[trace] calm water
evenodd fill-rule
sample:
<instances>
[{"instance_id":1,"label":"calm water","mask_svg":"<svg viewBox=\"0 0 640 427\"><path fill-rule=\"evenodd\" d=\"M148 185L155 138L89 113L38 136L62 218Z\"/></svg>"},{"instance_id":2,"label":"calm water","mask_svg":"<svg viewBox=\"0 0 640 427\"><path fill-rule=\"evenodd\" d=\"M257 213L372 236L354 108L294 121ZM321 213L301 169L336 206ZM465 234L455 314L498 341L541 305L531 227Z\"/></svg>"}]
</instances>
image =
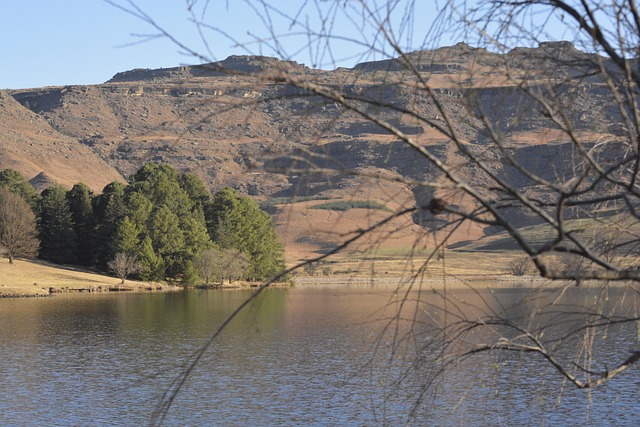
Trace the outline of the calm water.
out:
<instances>
[{"instance_id":1,"label":"calm water","mask_svg":"<svg viewBox=\"0 0 640 427\"><path fill-rule=\"evenodd\" d=\"M482 355L462 362L435 382L412 417L408 416L426 378L423 365L413 365L416 356L408 346L391 344L417 342L428 336L429 327L408 336L401 328L381 335L382 328L398 306L388 291L317 289L271 289L231 325L203 357L175 401L163 425L172 426L219 425L224 426L281 425L353 426L384 425L638 425L640 418L640 371L635 367L615 381L588 393L563 384L544 362L520 355ZM243 291L197 291L167 294L61 295L48 299L0 299L0 426L66 426L147 425L163 394L192 354L248 294ZM610 333L601 351L638 348L636 327ZM518 291L501 291L500 300L518 300ZM459 301L472 301L478 295L462 295ZM429 324L421 316L416 310L416 324ZM392 300L388 310L380 310ZM516 310L532 310L525 305Z\"/></svg>"}]
</instances>

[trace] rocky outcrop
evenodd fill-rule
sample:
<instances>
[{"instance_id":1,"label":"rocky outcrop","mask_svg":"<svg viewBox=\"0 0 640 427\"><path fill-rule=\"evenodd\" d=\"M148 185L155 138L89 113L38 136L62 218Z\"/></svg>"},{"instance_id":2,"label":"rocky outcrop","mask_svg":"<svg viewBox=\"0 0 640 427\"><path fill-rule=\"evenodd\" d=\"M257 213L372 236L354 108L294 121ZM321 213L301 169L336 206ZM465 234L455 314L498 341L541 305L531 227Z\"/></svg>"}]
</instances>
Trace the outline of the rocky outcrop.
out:
<instances>
[{"instance_id":1,"label":"rocky outcrop","mask_svg":"<svg viewBox=\"0 0 640 427\"><path fill-rule=\"evenodd\" d=\"M216 63L151 70L139 69L118 73L102 85L54 87L0 94L0 167L15 167L41 188L55 182L69 185L82 180L98 192L108 182L128 176L147 162L164 162L201 177L214 191L227 184L266 203L271 198L293 195L309 197L348 198L363 194L386 203L392 193L402 191L338 172L359 170L390 177L437 181L443 177L412 148L399 143L382 127L337 104L275 79L260 79L262 72L274 76L286 74L343 92L367 112L399 129L440 159L454 165L467 180L482 183L487 177L437 130L448 128L439 109L443 108L469 151L478 153L495 174L516 179L526 192L530 183L502 161L500 153L486 149L488 140L480 115L493 123L497 133L518 136L507 144L512 155L546 177L555 177L562 166L556 160L570 157L570 144L553 132L554 124L517 86L525 78L535 90L551 91L573 126L587 138L615 137L623 132L616 109L601 78L591 73L598 57L580 51L568 42L553 42L500 54L462 44L430 51L418 51L396 58L359 64L350 69L314 70L293 62L258 56L233 56ZM406 194L419 204L427 203L435 193L418 188L408 188ZM301 173L307 167L336 169L331 178ZM320 242L312 227L305 237ZM430 94L419 85L429 82ZM546 153L553 153L549 161L541 162ZM297 173L279 173L286 169L295 169ZM438 107L429 96L437 97ZM274 206L276 216L282 209Z\"/></svg>"}]
</instances>

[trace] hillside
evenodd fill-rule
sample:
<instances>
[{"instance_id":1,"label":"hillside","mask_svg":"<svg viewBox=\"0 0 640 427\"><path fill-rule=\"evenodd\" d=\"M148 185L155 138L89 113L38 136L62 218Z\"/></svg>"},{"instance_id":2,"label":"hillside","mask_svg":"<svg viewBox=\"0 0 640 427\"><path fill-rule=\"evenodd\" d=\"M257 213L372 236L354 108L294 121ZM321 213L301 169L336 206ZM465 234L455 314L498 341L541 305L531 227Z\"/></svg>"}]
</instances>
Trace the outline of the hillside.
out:
<instances>
[{"instance_id":1,"label":"hillside","mask_svg":"<svg viewBox=\"0 0 640 427\"><path fill-rule=\"evenodd\" d=\"M75 268L49 264L41 261L30 261L18 259L11 266L4 259L0 264L0 297L29 296L45 296L50 294L50 288L55 292L66 292L81 289L85 290L90 289L94 291L105 291L120 286L124 289L142 291L153 286L155 290L174 290L175 288L165 285L160 285L130 280L126 281L125 285L120 285L120 279Z\"/></svg>"},{"instance_id":2,"label":"hillside","mask_svg":"<svg viewBox=\"0 0 640 427\"><path fill-rule=\"evenodd\" d=\"M573 145L539 109L517 89L525 78L530 87L551 88L573 125L575 133L588 142L617 137L622 131L615 126L616 112L608 97L605 82L589 72L600 60L594 55L578 52L570 43L542 43L537 49L516 49L506 54L497 54L463 45L411 53L407 57L415 69L409 72L401 59L362 63L351 69L314 70L295 63L262 57L231 57L221 63L156 70L139 69L120 73L102 85L54 87L0 93L0 168L16 168L40 188L55 182L69 186L81 180L97 192L109 181L122 180L147 162L167 162L181 171L197 174L214 190L228 185L261 201L274 216L291 261L323 252L352 233L382 219L388 212L375 209L354 209L342 212L312 208L331 199L335 201L372 200L394 210L425 203L445 193L406 182L445 182L444 177L405 145L399 143L385 130L355 113L291 85L261 78L261 73L274 73L332 88L348 96L368 101L362 104L408 135L471 182L484 183L488 174L473 164L435 126L446 126L437 106L424 90L424 81L447 113L468 151L476 152L490 172L514 181L524 194L544 200L547 194L504 160L505 153L487 148L488 135L479 117L481 111L492 119L496 131L510 135L504 143L509 155L527 165L528 170L550 181L566 175L573 158ZM441 237L437 221L405 216L390 222L357 249L378 245L384 247L433 246ZM493 235L491 228L475 225L462 227L449 240L462 249L468 242ZM532 219L515 210L508 215L520 226L532 225ZM465 208L469 201L447 192L449 203ZM318 168L331 169L331 174L306 173Z\"/></svg>"}]
</instances>

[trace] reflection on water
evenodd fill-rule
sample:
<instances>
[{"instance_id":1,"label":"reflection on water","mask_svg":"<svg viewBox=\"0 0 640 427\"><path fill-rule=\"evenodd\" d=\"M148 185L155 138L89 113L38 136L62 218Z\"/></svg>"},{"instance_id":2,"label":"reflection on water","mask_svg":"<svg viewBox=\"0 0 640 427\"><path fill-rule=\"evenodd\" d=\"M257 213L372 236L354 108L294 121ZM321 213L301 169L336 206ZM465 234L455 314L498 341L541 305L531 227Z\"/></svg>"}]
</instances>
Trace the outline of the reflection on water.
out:
<instances>
[{"instance_id":1,"label":"reflection on water","mask_svg":"<svg viewBox=\"0 0 640 427\"><path fill-rule=\"evenodd\" d=\"M198 365L175 402L164 425L397 425L406 423L416 397L422 391L429 367L415 363L423 335L416 326L413 345L395 346L397 353L391 353L391 344L411 341L397 339L407 331L393 329L381 335L382 327L399 306L388 291L317 289L272 289L232 323ZM53 298L0 300L0 384L0 425L148 425L152 411L192 353L249 294L245 291L197 291L180 293L111 295L58 295ZM637 369L590 393L564 385L542 360L518 353L506 355L487 354L465 360L438 380L409 424L422 425L559 425L573 424L610 425L634 425L640 414ZM535 310L536 301L518 304L521 294L502 291L499 301L515 302L512 317L521 318ZM608 334L611 347L633 348L637 341L633 328L624 332ZM438 312L426 308L411 320L427 333ZM458 310L472 310L478 306L478 294L460 294ZM380 309L391 301L386 311Z\"/></svg>"}]
</instances>

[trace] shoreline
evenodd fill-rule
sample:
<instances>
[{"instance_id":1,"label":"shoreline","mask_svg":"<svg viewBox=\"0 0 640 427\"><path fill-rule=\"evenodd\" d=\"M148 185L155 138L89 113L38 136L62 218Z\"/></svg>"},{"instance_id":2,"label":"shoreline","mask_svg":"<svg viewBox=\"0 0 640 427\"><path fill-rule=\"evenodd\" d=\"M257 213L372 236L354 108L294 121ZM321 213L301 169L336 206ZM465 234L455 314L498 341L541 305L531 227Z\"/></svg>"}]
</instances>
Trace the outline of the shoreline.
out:
<instances>
[{"instance_id":1,"label":"shoreline","mask_svg":"<svg viewBox=\"0 0 640 427\"><path fill-rule=\"evenodd\" d=\"M59 266L39 261L15 260L14 265L0 264L0 298L28 298L73 293L110 293L121 292L128 293L181 291L184 287L154 282L143 282L128 280L124 284L120 284L120 279L69 266ZM429 276L416 277L396 275L382 275L370 276L369 275L332 275L328 276L294 275L290 282L273 284L273 288L292 287L311 289L370 289L391 290L395 289L436 291L449 289L454 290L477 289L554 289L575 287L575 282L563 281L554 281L536 276L514 276L507 274L450 275L441 277ZM254 289L262 285L262 282L236 282L212 285L209 289L237 290ZM603 286L603 282L581 282L580 288L593 288ZM615 282L607 285L618 287L624 286L629 282ZM202 285L193 288L203 290L206 286Z\"/></svg>"},{"instance_id":2,"label":"shoreline","mask_svg":"<svg viewBox=\"0 0 640 427\"><path fill-rule=\"evenodd\" d=\"M143 282L131 280L126 280L124 284L120 284L120 279L77 267L51 264L46 262L34 260L15 259L14 264L0 263L0 298L20 298L43 297L64 293L101 293L124 292L162 292L180 290L180 287L153 282Z\"/></svg>"}]
</instances>

